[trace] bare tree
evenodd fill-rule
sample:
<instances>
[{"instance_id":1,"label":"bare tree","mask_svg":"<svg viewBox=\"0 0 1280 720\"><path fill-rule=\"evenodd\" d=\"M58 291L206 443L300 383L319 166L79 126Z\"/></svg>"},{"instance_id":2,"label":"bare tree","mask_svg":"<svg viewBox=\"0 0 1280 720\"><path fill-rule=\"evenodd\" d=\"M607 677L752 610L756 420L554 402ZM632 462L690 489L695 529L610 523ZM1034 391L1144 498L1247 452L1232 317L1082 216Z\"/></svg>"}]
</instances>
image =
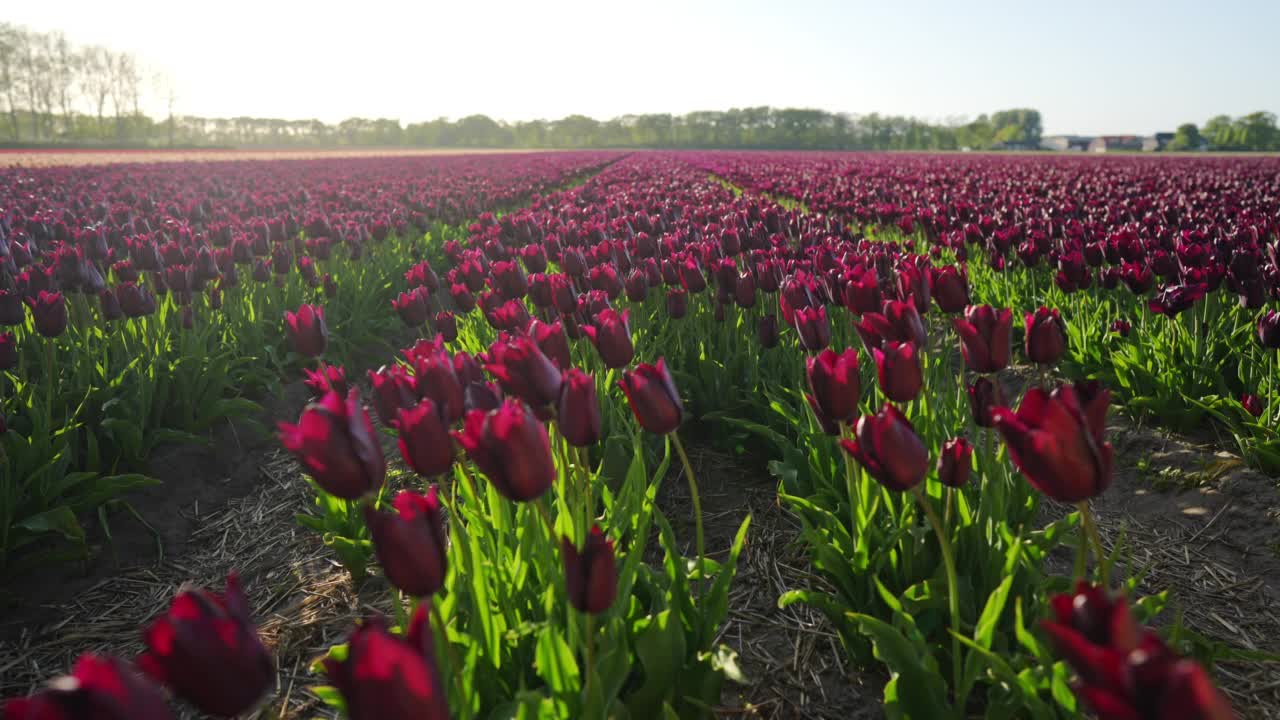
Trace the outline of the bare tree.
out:
<instances>
[{"instance_id":1,"label":"bare tree","mask_svg":"<svg viewBox=\"0 0 1280 720\"><path fill-rule=\"evenodd\" d=\"M18 55L21 35L25 33L24 29L9 23L0 23L0 94L3 94L10 123L10 131L12 139L17 142L20 138L18 107L19 79L20 75Z\"/></svg>"},{"instance_id":2,"label":"bare tree","mask_svg":"<svg viewBox=\"0 0 1280 720\"><path fill-rule=\"evenodd\" d=\"M100 136L105 138L105 126L104 122L106 103L111 94L113 83L112 67L114 62L110 51L100 46L85 47L82 53L83 68L80 77L81 92L87 97L96 112L97 126Z\"/></svg>"},{"instance_id":3,"label":"bare tree","mask_svg":"<svg viewBox=\"0 0 1280 720\"><path fill-rule=\"evenodd\" d=\"M55 31L48 36L53 89L63 124L63 132L69 135L74 130L75 122L74 92L80 68L81 56L74 49L63 32Z\"/></svg>"}]
</instances>

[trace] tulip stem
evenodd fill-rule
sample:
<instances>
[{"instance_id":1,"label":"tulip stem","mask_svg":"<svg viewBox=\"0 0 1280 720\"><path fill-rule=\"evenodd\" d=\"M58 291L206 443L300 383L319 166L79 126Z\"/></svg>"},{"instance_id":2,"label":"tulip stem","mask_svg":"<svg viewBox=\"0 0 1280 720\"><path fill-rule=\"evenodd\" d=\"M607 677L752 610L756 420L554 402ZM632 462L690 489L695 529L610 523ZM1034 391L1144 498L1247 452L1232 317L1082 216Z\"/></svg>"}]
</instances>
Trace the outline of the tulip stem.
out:
<instances>
[{"instance_id":1,"label":"tulip stem","mask_svg":"<svg viewBox=\"0 0 1280 720\"><path fill-rule=\"evenodd\" d=\"M858 528L857 515L858 501L857 484L853 457L847 453L842 453L844 457L846 489L849 499L850 508L849 529L851 537L856 537ZM851 428L846 424L843 429L843 434L846 439L852 439Z\"/></svg>"},{"instance_id":2,"label":"tulip stem","mask_svg":"<svg viewBox=\"0 0 1280 720\"><path fill-rule=\"evenodd\" d=\"M962 632L959 605L959 593L956 566L951 544L940 519L922 489L922 485L916 484L911 490L933 528L938 539L948 583L948 598L952 624L952 662L954 693L960 693L962 682L962 666L961 647L959 637ZM963 708L965 699L957 697L957 707Z\"/></svg>"},{"instance_id":3,"label":"tulip stem","mask_svg":"<svg viewBox=\"0 0 1280 720\"><path fill-rule=\"evenodd\" d=\"M1080 513L1083 530L1093 547L1099 567L1103 586L1110 588L1109 570L1106 554L1101 541L1100 535L1088 504L1087 500L1076 503ZM1084 545L1082 541L1082 555L1084 552Z\"/></svg>"},{"instance_id":4,"label":"tulip stem","mask_svg":"<svg viewBox=\"0 0 1280 720\"><path fill-rule=\"evenodd\" d=\"M46 408L48 419L47 431L54 432L54 407L55 387L56 383L54 378L55 360L55 342L54 338L47 338L45 344L45 381L47 386L46 391Z\"/></svg>"},{"instance_id":5,"label":"tulip stem","mask_svg":"<svg viewBox=\"0 0 1280 720\"><path fill-rule=\"evenodd\" d=\"M558 539L554 521L552 519L548 510L544 504L543 498L539 497L530 503L541 517L548 530L549 536L554 545Z\"/></svg>"},{"instance_id":6,"label":"tulip stem","mask_svg":"<svg viewBox=\"0 0 1280 720\"><path fill-rule=\"evenodd\" d=\"M471 703L468 698L462 697L465 686L463 680L463 669L456 651L449 638L448 629L446 622L439 608L439 604L429 598L425 600L430 606L430 610L445 648L450 667L449 675L455 679L459 696L459 707L463 709L462 717L469 718Z\"/></svg>"},{"instance_id":7,"label":"tulip stem","mask_svg":"<svg viewBox=\"0 0 1280 720\"><path fill-rule=\"evenodd\" d=\"M669 436L672 440L684 467L689 487L694 514L698 563L697 567L699 582L698 590L695 594L696 598L701 599L701 584L705 579L703 575L704 570L705 550L703 519L699 491L692 466L677 432L672 431Z\"/></svg>"},{"instance_id":8,"label":"tulip stem","mask_svg":"<svg viewBox=\"0 0 1280 720\"><path fill-rule=\"evenodd\" d=\"M584 704L590 701L590 693L593 676L594 662L594 616L590 613L585 613L585 627L584 650L585 655L584 682Z\"/></svg>"}]
</instances>

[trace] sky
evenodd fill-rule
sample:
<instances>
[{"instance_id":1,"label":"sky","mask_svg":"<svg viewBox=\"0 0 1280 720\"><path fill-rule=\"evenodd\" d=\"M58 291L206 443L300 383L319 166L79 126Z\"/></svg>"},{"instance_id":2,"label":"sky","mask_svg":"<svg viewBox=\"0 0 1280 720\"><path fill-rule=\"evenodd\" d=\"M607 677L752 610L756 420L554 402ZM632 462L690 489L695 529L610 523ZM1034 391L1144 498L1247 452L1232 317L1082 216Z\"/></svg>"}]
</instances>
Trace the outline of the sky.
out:
<instances>
[{"instance_id":1,"label":"sky","mask_svg":"<svg viewBox=\"0 0 1280 720\"><path fill-rule=\"evenodd\" d=\"M1013 2L942 0L786 0L648 0L631 3L590 0L349 1L233 0L196 4L157 0L43 0L8 4L1 19L42 31L63 30L73 42L131 51L152 71L163 71L176 89L175 113L194 115L317 118L331 123L350 116L399 118L403 123L481 113L503 120L553 119L576 113L604 119L630 113L718 110L746 106L809 107L838 112L910 115L934 121L968 119L1006 107L1039 108L1046 134L1152 133L1221 114L1236 116L1259 110L1280 112L1280 0ZM165 114L161 85L149 81L143 111Z\"/></svg>"}]
</instances>

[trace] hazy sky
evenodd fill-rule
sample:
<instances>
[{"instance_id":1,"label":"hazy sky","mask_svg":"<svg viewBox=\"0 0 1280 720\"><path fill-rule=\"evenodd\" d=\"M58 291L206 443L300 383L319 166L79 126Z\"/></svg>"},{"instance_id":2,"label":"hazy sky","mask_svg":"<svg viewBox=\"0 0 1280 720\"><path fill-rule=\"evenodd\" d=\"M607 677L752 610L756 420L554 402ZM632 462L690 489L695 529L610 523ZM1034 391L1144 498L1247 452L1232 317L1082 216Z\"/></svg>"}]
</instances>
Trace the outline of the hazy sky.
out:
<instances>
[{"instance_id":1,"label":"hazy sky","mask_svg":"<svg viewBox=\"0 0 1280 720\"><path fill-rule=\"evenodd\" d=\"M798 0L770 3L753 0L648 0L623 4L599 0L556 0L441 2L229 0L196 4L156 0L9 2L0 18L41 30L63 29L75 43L97 43L133 52L147 65L165 70L178 87L177 113L216 116L245 115L335 120L354 115L398 118L403 122L480 113L511 121L581 113L601 119L634 112L680 112L760 105L816 107L837 112L907 114L938 120L1027 105L1042 110L1046 132L1146 133L1221 114L1238 115L1261 109L1280 113L1280 0L1049 2ZM147 105L154 114L164 106L154 99Z\"/></svg>"}]
</instances>

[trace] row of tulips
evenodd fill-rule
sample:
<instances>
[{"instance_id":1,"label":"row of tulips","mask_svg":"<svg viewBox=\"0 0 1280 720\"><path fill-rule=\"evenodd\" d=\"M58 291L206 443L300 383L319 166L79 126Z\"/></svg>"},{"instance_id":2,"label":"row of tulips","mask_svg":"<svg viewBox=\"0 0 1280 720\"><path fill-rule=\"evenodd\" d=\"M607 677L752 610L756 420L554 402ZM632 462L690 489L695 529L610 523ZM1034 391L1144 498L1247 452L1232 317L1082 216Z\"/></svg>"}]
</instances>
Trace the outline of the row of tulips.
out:
<instances>
[{"instance_id":1,"label":"row of tulips","mask_svg":"<svg viewBox=\"0 0 1280 720\"><path fill-rule=\"evenodd\" d=\"M448 308L452 324L431 343L407 350L404 365L386 368L373 378L379 416L397 431L406 463L421 468L412 448L449 448L443 425L465 419L455 436L469 462L506 499L527 503L537 492L514 493L509 467L493 461L480 438L500 427L511 431L497 439L509 448L544 447L518 431L539 415L551 422L550 447L564 439L564 452L524 453L529 472L553 473L557 457L572 465L576 419L595 416L566 406L577 362L599 376L662 352L692 385L688 404L702 420L746 429L774 442L783 500L801 517L814 562L838 590L830 595L800 588L779 601L812 603L828 613L855 660L889 665L886 706L912 717L961 717L975 704L998 716L1056 717L1080 710L1067 689L1068 665L1052 661L1054 647L1078 674L1077 695L1104 717L1163 717L1174 706L1187 717L1231 717L1231 709L1200 666L1183 660L1147 631L1140 643L1094 639L1103 649L1084 657L1055 629L1040 635L1025 621L1042 607L1070 602L1072 579L1047 574L1044 559L1064 539L1077 543L1076 592L1123 605L1133 581L1111 586L1112 562L1098 543L1086 502L1110 485L1113 452L1103 436L1109 393L1095 382L1050 390L1052 367L1069 352L1070 332L1060 312L1042 307L1026 314L1019 343L1038 380L1014 410L1004 403L1013 331L1012 312L973 304L966 270L937 269L891 243L868 243L819 218L734 196L688 167L661 157L623 162L581 187L497 222L474 225L469 243L442 247L443 280L433 284L415 279L437 275L430 262L409 274L409 293ZM561 544L569 596L627 597L628 583L609 589L610 573L575 579L579 542L590 556L595 527L634 526L616 507L579 513L574 486L554 484L557 498L542 515L549 538L571 526ZM577 684L563 708L572 716L635 710L627 681L604 705L593 704L591 677L603 671L592 650L601 639L589 631L564 635L576 644ZM643 428L662 434L680 423L674 384L661 360L651 370L663 392L648 396L630 391L638 372L623 375L621 386ZM506 605L474 605L438 624L455 630L461 647L484 646L484 618ZM509 688L542 684L537 703L562 692L534 653L534 668L507 666ZM464 683L447 689L455 714L503 706L509 696L489 697ZM604 444L593 477L636 477L609 468L610 445L622 420L614 416L587 437ZM1036 528L1037 492L1078 506L1077 512L1046 528ZM432 441L414 433L405 406L430 401L440 422ZM463 416L450 414L438 380L449 367L459 379ZM455 501L482 496L471 469L454 473ZM953 324L963 364L977 379L966 380L948 343L929 341ZM695 522L693 579L707 567L699 524ZM436 590L442 596L494 596L470 583ZM768 240L768 214L777 212L794 231ZM351 511L321 498L317 506L331 509L330 534ZM647 675L648 661L637 638L630 672ZM1139 617L1153 616L1163 601L1157 596L1134 604ZM464 554L469 523L447 542L454 554ZM609 495L608 481L585 485L587 498ZM383 556L375 529L372 544L389 578L396 563ZM984 448L949 433L968 424ZM1132 665L1151 673L1137 686L1122 668ZM431 360L445 342L470 350ZM933 303L953 323L925 323ZM815 277L851 279L838 293ZM741 238L762 237L765 250L748 252ZM651 245L636 226L664 233ZM502 526L491 503L484 527ZM1159 650L1162 662L1147 668L1144 657ZM659 303L649 288L664 285L667 297ZM700 516L695 485L690 493L696 521ZM399 313L415 327L425 315ZM347 525L351 547L363 530ZM761 345L744 352L744 334ZM860 363L857 342L873 363ZM933 538L911 531L923 523ZM487 583L501 573L486 566ZM1091 633L1085 618L1074 631ZM1008 453L994 447L999 432ZM469 368L482 365L494 380ZM862 375L874 363L873 381Z\"/></svg>"},{"instance_id":2,"label":"row of tulips","mask_svg":"<svg viewBox=\"0 0 1280 720\"><path fill-rule=\"evenodd\" d=\"M602 164L609 157L589 154L550 159L524 157L430 163L409 160L343 163L247 163L84 168L12 169L0 171L0 371L5 378L0 416L4 460L0 488L0 575L11 577L58 558L83 558L88 551L81 521L134 487L155 482L144 475L149 455L161 443L203 443L216 423L257 414L254 398L269 392L295 364L272 317L307 300L324 297L340 339L339 356L362 362L389 347L382 338L397 327L384 313L392 282L424 232L457 232L444 224L495 206L475 204L488 187L494 202L512 202Z\"/></svg>"},{"instance_id":3,"label":"row of tulips","mask_svg":"<svg viewBox=\"0 0 1280 720\"><path fill-rule=\"evenodd\" d=\"M693 164L759 191L801 200L810 210L831 215L880 237L926 248L933 257L964 259L976 253L972 281L990 301L1013 306L1031 299L1072 310L1070 374L1103 378L1130 410L1184 431L1212 418L1233 434L1245 459L1271 472L1280 470L1280 393L1274 371L1278 341L1269 334L1280 290L1280 162L1273 158L1182 159L1170 163L1148 158L1073 158L900 156L703 154L686 156Z\"/></svg>"},{"instance_id":4,"label":"row of tulips","mask_svg":"<svg viewBox=\"0 0 1280 720\"><path fill-rule=\"evenodd\" d=\"M885 709L897 717L1071 717L1086 707L1103 718L1229 718L1232 710L1202 668L1141 627L1164 603L1160 596L1130 600L1136 581L1110 578L1116 558L1103 552L1086 503L1110 484L1113 460L1104 432L1110 393L1096 382L1056 386L1052 369L1077 346L1073 314L1022 302L1024 322L964 265L940 268L897 238L864 238L843 222L729 188L678 157L648 154L620 161L580 187L543 197L527 209L474 223L466 239L436 246L404 275L408 287L387 312L428 336L368 378L377 428L344 370L323 361L328 343L323 311L302 307L287 324L295 351L316 359L308 380L318 399L280 435L316 485L316 506L302 523L318 531L359 581L375 560L393 589L383 606L393 620L369 619L317 666L332 684L315 692L353 717L507 716L588 717L710 716L723 678L734 676L733 652L716 644L747 522L723 563L706 556L696 482L678 433L730 446L762 439L783 502L800 518L813 565L831 589L798 588L778 601L810 603L827 613L852 659L888 666ZM693 530L680 538L654 500L674 451L689 485ZM1049 552L1065 542L1078 546L1071 578L1046 568ZM1038 526L1040 493L1078 508L1059 522ZM407 471L388 467L378 434L394 437ZM1033 368L1019 384L1013 345ZM643 562L656 525L660 562ZM402 489L385 509L388 484Z\"/></svg>"}]
</instances>

